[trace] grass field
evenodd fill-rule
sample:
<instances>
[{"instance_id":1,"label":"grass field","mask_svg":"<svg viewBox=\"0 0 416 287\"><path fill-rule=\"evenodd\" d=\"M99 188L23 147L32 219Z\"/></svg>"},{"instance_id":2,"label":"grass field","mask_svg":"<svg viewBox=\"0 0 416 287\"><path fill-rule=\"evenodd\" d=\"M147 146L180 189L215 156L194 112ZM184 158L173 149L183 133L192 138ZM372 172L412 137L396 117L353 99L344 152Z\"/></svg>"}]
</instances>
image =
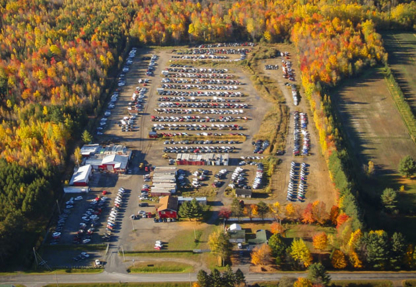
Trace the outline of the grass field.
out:
<instances>
[{"instance_id":1,"label":"grass field","mask_svg":"<svg viewBox=\"0 0 416 287\"><path fill-rule=\"evenodd\" d=\"M194 272L194 270L193 266L185 263L175 262L156 262L149 261L147 262L139 262L128 268L128 272L133 273L177 273Z\"/></svg>"},{"instance_id":2,"label":"grass field","mask_svg":"<svg viewBox=\"0 0 416 287\"><path fill-rule=\"evenodd\" d=\"M394 72L395 77L403 91L407 100L412 108L414 113L416 113L416 76L415 78L416 70L416 33L385 33L383 36L386 48L389 54L389 64Z\"/></svg>"},{"instance_id":3,"label":"grass field","mask_svg":"<svg viewBox=\"0 0 416 287\"><path fill-rule=\"evenodd\" d=\"M361 175L360 182L361 188L371 199L367 201L377 202L381 193L385 188L390 187L399 190L400 186L404 185L406 191L399 195L399 202L402 212L406 212L416 204L416 185L411 181L406 181L398 174L397 169L400 159L407 155L416 158L416 145L412 140L390 93L384 76L382 68L375 68L368 71L358 79L346 80L332 95L332 100L339 116L348 140L352 157L356 160L356 166L359 168L365 165L371 160L375 165L375 174L370 178ZM399 228L403 221L390 218L384 220L376 219L373 228L385 228L391 224L392 230ZM407 233L408 229L403 228L406 234L412 237L416 234Z\"/></svg>"},{"instance_id":4,"label":"grass field","mask_svg":"<svg viewBox=\"0 0 416 287\"><path fill-rule=\"evenodd\" d=\"M331 287L389 287L393 286L392 282L387 280L363 280L358 281L351 280L345 281L338 280L340 281L334 280L328 285ZM268 281L266 282L256 282L249 285L251 287L274 287L278 285L278 281Z\"/></svg>"},{"instance_id":5,"label":"grass field","mask_svg":"<svg viewBox=\"0 0 416 287\"><path fill-rule=\"evenodd\" d=\"M59 286L68 287L76 286L77 287L116 287L114 286L121 287L185 287L189 286L189 282L177 282L155 283L150 283L144 282L142 283L100 283L82 284L84 283L78 284L59 284ZM57 285L55 284L48 284L50 285L45 285L45 287L54 287Z\"/></svg>"}]
</instances>

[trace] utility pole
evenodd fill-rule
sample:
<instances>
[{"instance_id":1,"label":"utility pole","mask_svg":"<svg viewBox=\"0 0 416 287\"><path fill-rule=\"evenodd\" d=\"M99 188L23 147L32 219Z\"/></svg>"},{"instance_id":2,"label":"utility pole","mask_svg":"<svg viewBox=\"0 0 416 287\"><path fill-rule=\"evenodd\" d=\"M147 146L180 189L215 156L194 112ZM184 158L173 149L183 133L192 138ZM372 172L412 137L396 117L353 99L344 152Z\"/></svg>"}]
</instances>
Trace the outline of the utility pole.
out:
<instances>
[{"instance_id":1,"label":"utility pole","mask_svg":"<svg viewBox=\"0 0 416 287\"><path fill-rule=\"evenodd\" d=\"M37 257L35 249L35 247L33 247L33 251L35 259L36 265L37 267L39 263Z\"/></svg>"},{"instance_id":2,"label":"utility pole","mask_svg":"<svg viewBox=\"0 0 416 287\"><path fill-rule=\"evenodd\" d=\"M56 202L59 214L61 214L61 212L58 200L57 198Z\"/></svg>"},{"instance_id":3,"label":"utility pole","mask_svg":"<svg viewBox=\"0 0 416 287\"><path fill-rule=\"evenodd\" d=\"M124 263L125 259L124 249L122 245L121 247L123 255L123 261Z\"/></svg>"}]
</instances>

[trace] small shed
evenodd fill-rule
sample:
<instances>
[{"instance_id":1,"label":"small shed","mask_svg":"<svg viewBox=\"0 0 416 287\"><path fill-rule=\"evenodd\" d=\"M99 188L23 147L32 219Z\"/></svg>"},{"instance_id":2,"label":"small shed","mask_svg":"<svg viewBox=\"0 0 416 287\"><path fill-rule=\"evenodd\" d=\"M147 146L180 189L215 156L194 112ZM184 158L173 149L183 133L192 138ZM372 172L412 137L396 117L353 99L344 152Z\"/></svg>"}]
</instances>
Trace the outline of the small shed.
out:
<instances>
[{"instance_id":1,"label":"small shed","mask_svg":"<svg viewBox=\"0 0 416 287\"><path fill-rule=\"evenodd\" d=\"M72 176L69 184L72 186L87 186L92 173L92 166L88 164L89 165L82 166L77 169Z\"/></svg>"},{"instance_id":2,"label":"small shed","mask_svg":"<svg viewBox=\"0 0 416 287\"><path fill-rule=\"evenodd\" d=\"M248 241L249 245L254 247L254 246L258 245L267 244L270 236L271 235L266 232L268 231L261 229L263 230L257 230L256 235L257 236L253 239L249 239Z\"/></svg>"},{"instance_id":3,"label":"small shed","mask_svg":"<svg viewBox=\"0 0 416 287\"><path fill-rule=\"evenodd\" d=\"M246 233L245 230L243 230L239 224L234 223L229 227L228 232L230 238L229 241L231 243L244 243L245 241L245 237Z\"/></svg>"},{"instance_id":4,"label":"small shed","mask_svg":"<svg viewBox=\"0 0 416 287\"><path fill-rule=\"evenodd\" d=\"M157 208L157 213L158 211L159 218L172 218L176 219L177 217L178 203L178 199L175 197L170 196L166 196L161 198L160 197L159 203L162 205Z\"/></svg>"},{"instance_id":5,"label":"small shed","mask_svg":"<svg viewBox=\"0 0 416 287\"><path fill-rule=\"evenodd\" d=\"M247 198L251 198L252 196L252 190L250 189L237 189L236 188L235 193L237 197Z\"/></svg>"}]
</instances>

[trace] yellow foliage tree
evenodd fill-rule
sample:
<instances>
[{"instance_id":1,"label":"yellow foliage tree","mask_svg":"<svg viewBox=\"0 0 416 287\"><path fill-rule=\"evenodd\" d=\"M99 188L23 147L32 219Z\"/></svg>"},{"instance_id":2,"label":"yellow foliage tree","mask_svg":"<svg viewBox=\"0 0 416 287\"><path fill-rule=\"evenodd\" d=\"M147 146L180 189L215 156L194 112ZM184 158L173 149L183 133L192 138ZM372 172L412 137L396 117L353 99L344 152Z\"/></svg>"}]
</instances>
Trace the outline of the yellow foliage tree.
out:
<instances>
[{"instance_id":1,"label":"yellow foliage tree","mask_svg":"<svg viewBox=\"0 0 416 287\"><path fill-rule=\"evenodd\" d=\"M294 282L293 286L296 287L312 287L313 285L311 281L309 279L300 277L299 279L298 277L298 280Z\"/></svg>"},{"instance_id":2,"label":"yellow foliage tree","mask_svg":"<svg viewBox=\"0 0 416 287\"><path fill-rule=\"evenodd\" d=\"M271 249L268 244L264 244L259 247L255 247L252 252L251 255L252 258L251 261L254 265L258 265L262 266L270 264L271 262L272 257L271 252L272 252Z\"/></svg>"},{"instance_id":3,"label":"yellow foliage tree","mask_svg":"<svg viewBox=\"0 0 416 287\"><path fill-rule=\"evenodd\" d=\"M305 266L303 267L307 267L312 264L312 259L313 259L310 251L303 240L301 239L296 239L292 241L291 249L291 253L290 253L293 259L299 262Z\"/></svg>"},{"instance_id":4,"label":"yellow foliage tree","mask_svg":"<svg viewBox=\"0 0 416 287\"><path fill-rule=\"evenodd\" d=\"M337 249L333 252L332 256L331 261L332 266L337 269L343 269L347 266L347 262L344 254L341 250Z\"/></svg>"},{"instance_id":5,"label":"yellow foliage tree","mask_svg":"<svg viewBox=\"0 0 416 287\"><path fill-rule=\"evenodd\" d=\"M327 248L328 242L328 238L325 232L321 232L323 233L315 234L317 235L313 236L313 244L314 248L320 250L324 250Z\"/></svg>"},{"instance_id":6,"label":"yellow foliage tree","mask_svg":"<svg viewBox=\"0 0 416 287\"><path fill-rule=\"evenodd\" d=\"M350 261L354 268L359 269L361 269L363 267L362 262L359 258L357 253L354 251L352 251L350 255Z\"/></svg>"}]
</instances>

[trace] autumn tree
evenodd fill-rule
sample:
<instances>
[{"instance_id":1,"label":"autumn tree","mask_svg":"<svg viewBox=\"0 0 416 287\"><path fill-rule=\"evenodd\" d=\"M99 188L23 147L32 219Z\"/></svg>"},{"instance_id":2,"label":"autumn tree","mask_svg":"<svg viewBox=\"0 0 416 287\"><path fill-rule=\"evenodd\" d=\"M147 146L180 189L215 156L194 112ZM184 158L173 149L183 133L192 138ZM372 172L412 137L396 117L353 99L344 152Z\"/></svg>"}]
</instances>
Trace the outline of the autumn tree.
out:
<instances>
[{"instance_id":1,"label":"autumn tree","mask_svg":"<svg viewBox=\"0 0 416 287\"><path fill-rule=\"evenodd\" d=\"M313 244L314 248L319 250L322 251L326 249L328 244L328 238L325 232L320 232L322 233L319 233L314 236L313 237Z\"/></svg>"},{"instance_id":2,"label":"autumn tree","mask_svg":"<svg viewBox=\"0 0 416 287\"><path fill-rule=\"evenodd\" d=\"M280 235L284 234L284 230L285 231L282 225L277 222L273 222L270 227L271 228L271 232L274 234L282 234Z\"/></svg>"},{"instance_id":3,"label":"autumn tree","mask_svg":"<svg viewBox=\"0 0 416 287\"><path fill-rule=\"evenodd\" d=\"M222 207L219 212L218 216L220 217L218 218L228 219L231 215L231 211L230 209L226 207Z\"/></svg>"},{"instance_id":4,"label":"autumn tree","mask_svg":"<svg viewBox=\"0 0 416 287\"><path fill-rule=\"evenodd\" d=\"M269 211L269 208L265 202L261 201L257 204L257 211L259 215L262 219L263 221L265 216Z\"/></svg>"},{"instance_id":5,"label":"autumn tree","mask_svg":"<svg viewBox=\"0 0 416 287\"><path fill-rule=\"evenodd\" d=\"M329 219L334 226L338 225L337 224L337 219L339 215L340 211L338 206L334 205L331 208Z\"/></svg>"},{"instance_id":6,"label":"autumn tree","mask_svg":"<svg viewBox=\"0 0 416 287\"><path fill-rule=\"evenodd\" d=\"M268 244L262 244L260 247L256 246L253 250L251 254L251 261L254 265L258 265L263 266L270 264L272 260L272 251Z\"/></svg>"},{"instance_id":7,"label":"autumn tree","mask_svg":"<svg viewBox=\"0 0 416 287\"><path fill-rule=\"evenodd\" d=\"M90 133L86 130L84 130L84 132L82 134L82 140L84 143L88 143L87 144L92 142L92 137Z\"/></svg>"},{"instance_id":8,"label":"autumn tree","mask_svg":"<svg viewBox=\"0 0 416 287\"><path fill-rule=\"evenodd\" d=\"M291 253L290 253L293 259L299 263L297 264L303 265L301 266L308 267L312 262L312 256L310 251L303 240L301 239L294 239L291 246Z\"/></svg>"},{"instance_id":9,"label":"autumn tree","mask_svg":"<svg viewBox=\"0 0 416 287\"><path fill-rule=\"evenodd\" d=\"M255 204L249 204L244 207L244 214L250 218L251 221L254 214L255 215L257 211L257 208Z\"/></svg>"},{"instance_id":10,"label":"autumn tree","mask_svg":"<svg viewBox=\"0 0 416 287\"><path fill-rule=\"evenodd\" d=\"M346 268L347 265L347 261L345 255L341 250L337 249L335 249L332 253L331 258L331 262L332 266L336 269L342 269Z\"/></svg>"},{"instance_id":11,"label":"autumn tree","mask_svg":"<svg viewBox=\"0 0 416 287\"><path fill-rule=\"evenodd\" d=\"M312 210L313 210L313 207L312 203L309 203L304 210L302 214L302 222L307 224L314 223L315 221Z\"/></svg>"},{"instance_id":12,"label":"autumn tree","mask_svg":"<svg viewBox=\"0 0 416 287\"><path fill-rule=\"evenodd\" d=\"M269 204L269 210L271 214L272 214L276 221L280 222L283 218L284 213L282 209L283 209L279 202L277 200L275 203L271 204Z\"/></svg>"},{"instance_id":13,"label":"autumn tree","mask_svg":"<svg viewBox=\"0 0 416 287\"><path fill-rule=\"evenodd\" d=\"M211 253L217 256L218 258L218 262L219 266L223 266L224 263L229 257L231 255L232 245L229 241L229 236L225 233L220 230L217 230L212 233L209 237L208 244L211 250Z\"/></svg>"},{"instance_id":14,"label":"autumn tree","mask_svg":"<svg viewBox=\"0 0 416 287\"><path fill-rule=\"evenodd\" d=\"M75 162L76 162L78 166L82 163L82 156L81 151L79 147L76 147L74 153Z\"/></svg>"},{"instance_id":15,"label":"autumn tree","mask_svg":"<svg viewBox=\"0 0 416 287\"><path fill-rule=\"evenodd\" d=\"M301 277L300 278L299 277L295 283L294 281L293 287L311 287L313 286L312 282L309 279Z\"/></svg>"},{"instance_id":16,"label":"autumn tree","mask_svg":"<svg viewBox=\"0 0 416 287\"><path fill-rule=\"evenodd\" d=\"M324 202L320 201L315 201L312 206L312 216L313 220L321 225L323 225L328 221L329 217L329 215L326 210L326 206Z\"/></svg>"}]
</instances>

